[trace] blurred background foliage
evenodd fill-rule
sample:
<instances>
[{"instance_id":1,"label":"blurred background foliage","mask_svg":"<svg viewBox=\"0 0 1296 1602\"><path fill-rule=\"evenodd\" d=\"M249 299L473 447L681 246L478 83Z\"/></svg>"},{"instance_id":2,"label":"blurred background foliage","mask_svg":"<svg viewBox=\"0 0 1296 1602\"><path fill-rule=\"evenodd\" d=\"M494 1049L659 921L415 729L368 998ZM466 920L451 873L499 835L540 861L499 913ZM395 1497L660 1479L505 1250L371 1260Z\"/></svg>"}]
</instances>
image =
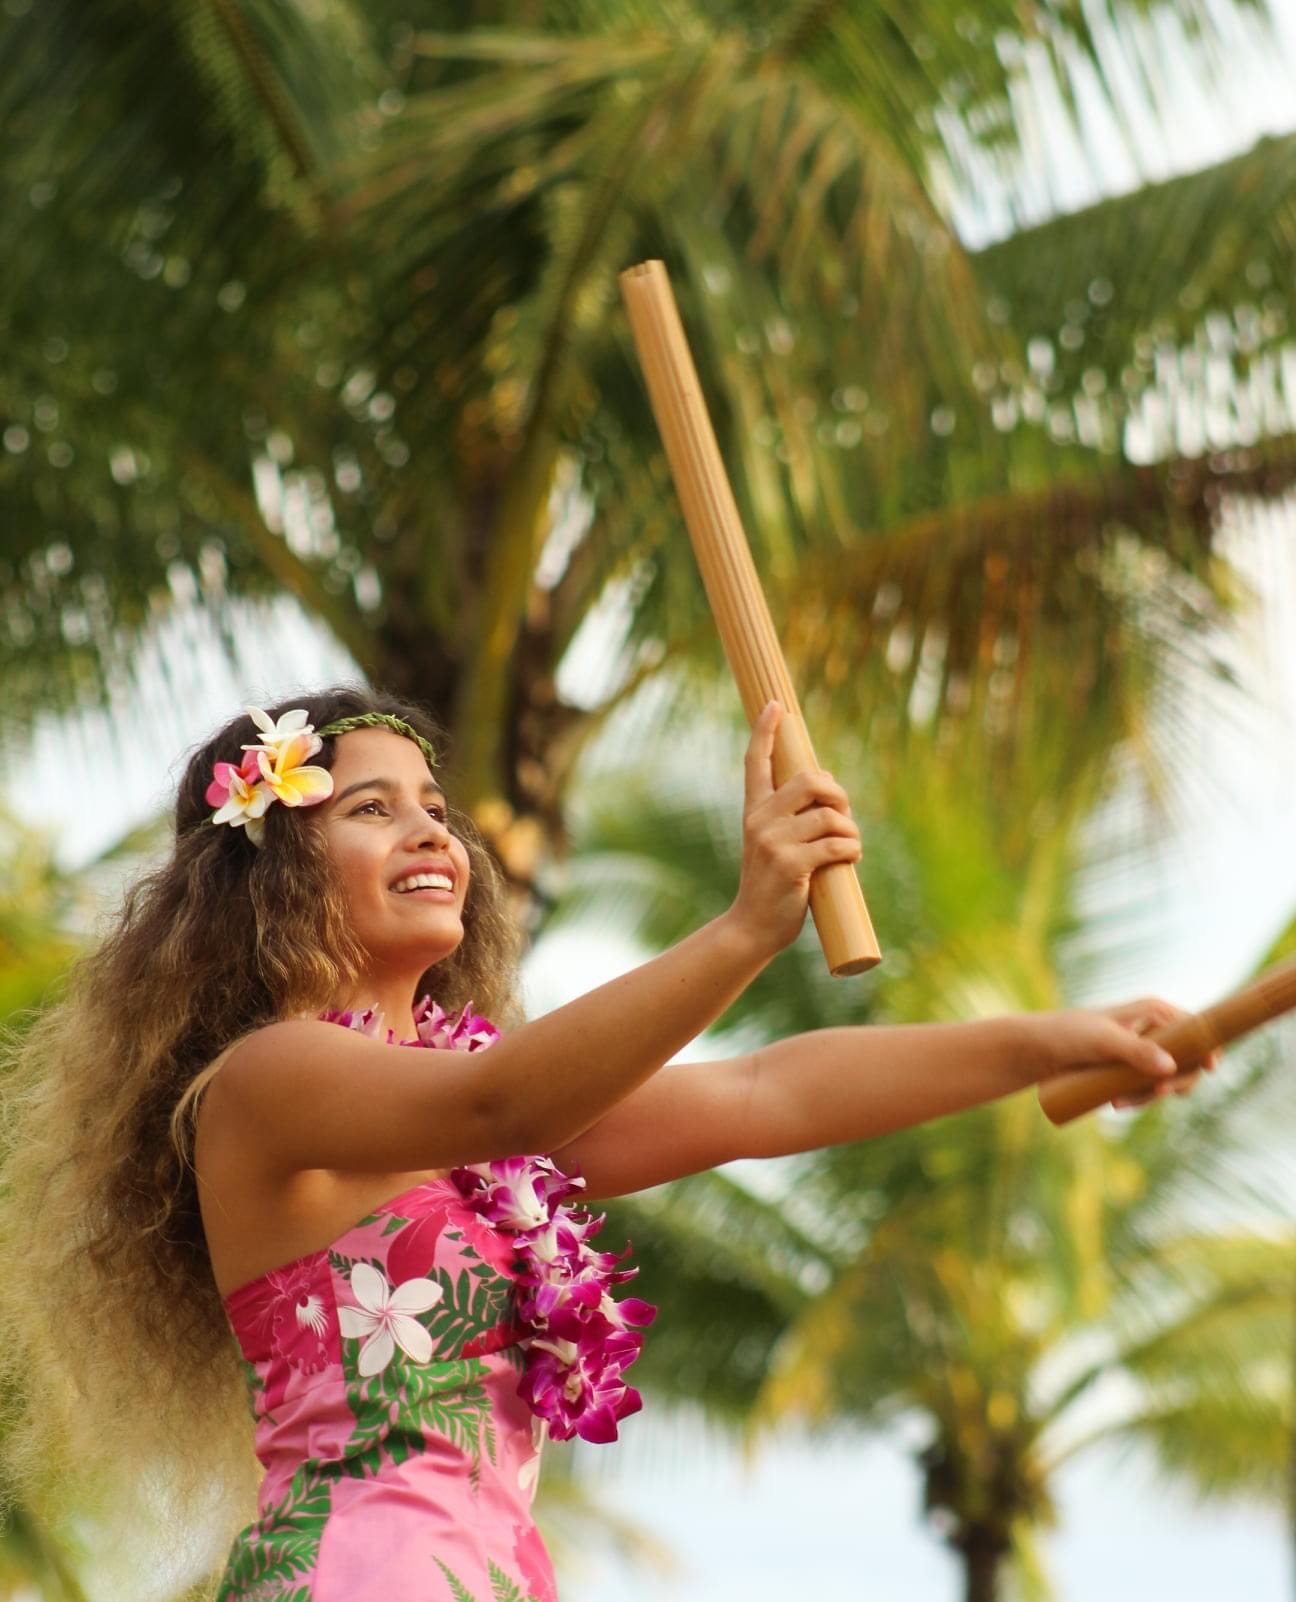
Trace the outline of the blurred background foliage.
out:
<instances>
[{"instance_id":1,"label":"blurred background foliage","mask_svg":"<svg viewBox=\"0 0 1296 1602\"><path fill-rule=\"evenodd\" d=\"M7 0L0 23L0 349L0 662L11 760L43 719L100 705L119 733L166 663L167 628L202 614L237 665L290 598L372 679L437 707L452 736L454 787L493 840L534 940L573 917L629 922L647 946L667 944L728 903L734 829L706 792L598 759L603 737L630 726L641 750L722 748L737 715L617 301L616 271L650 255L667 261L781 638L820 752L866 812L868 894L888 951L885 972L859 988L829 985L808 936L769 967L726 1018L732 1043L836 1023L942 1017L1056 1004L1075 991L1085 825L1131 759L1155 798L1183 699L1234 694L1213 643L1242 593L1218 546L1231 507L1284 500L1296 476L1296 363L1289 333L1296 232L1296 136L1267 138L1218 165L1061 210L1078 163L1141 171L1185 81L1209 94L1242 28L1264 39L1267 6L1187 0L916 0L911 4L554 0L432 6L409 0ZM617 1205L664 1312L643 1363L655 1387L754 1436L781 1420L924 1423L926 1511L959 1555L972 1601L1048 1585L1038 1549L1056 1466L1087 1443L1074 1411L1105 1374L1123 1376L1126 1405L1103 1429L1151 1442L1164 1465L1205 1491L1279 1497L1292 1425L1289 1273L1237 1152L1273 1090L1275 1047L1199 1105L1057 1140L1015 1104L870 1146L819 1153L764 1184L726 1171ZM0 1009L37 1005L154 831L71 877L45 844L4 823ZM577 685L559 670L593 636L600 666ZM1231 1201L1228 1227L1204 1228L1199 1207L1218 1193Z\"/></svg>"},{"instance_id":2,"label":"blurred background foliage","mask_svg":"<svg viewBox=\"0 0 1296 1602\"><path fill-rule=\"evenodd\" d=\"M1148 1447L1162 1470L1204 1497L1283 1500L1292 1444L1292 1237L1272 1170L1260 1159L1266 1122L1290 1125L1291 1092L1273 1072L1281 1047L1272 1038L1185 1105L1147 1113L1114 1129L1090 1119L1060 1141L1025 1097L873 1142L849 1144L781 1162L707 1173L610 1205L610 1228L633 1238L645 1293L663 1308L641 1362L645 1383L752 1443L789 1421L823 1432L907 1424L924 1438L918 1453L927 1519L960 1559L968 1602L1015 1594L1053 1595L1038 1539L1054 1523L1057 1472L1088 1448L1116 1443ZM870 908L903 955L899 974L874 984L869 1006L828 977L812 929L768 967L727 1014L722 1048L848 1022L899 1023L1060 1006L1076 920L1070 905L1075 863L1064 823L1039 830L1030 861L1005 863L963 789L941 788L925 761L922 795L886 794L887 838L869 839ZM658 773L612 769L578 809L573 895L558 914L631 921L654 947L683 937L696 913L721 908L739 861L725 818L699 796L664 793Z\"/></svg>"}]
</instances>

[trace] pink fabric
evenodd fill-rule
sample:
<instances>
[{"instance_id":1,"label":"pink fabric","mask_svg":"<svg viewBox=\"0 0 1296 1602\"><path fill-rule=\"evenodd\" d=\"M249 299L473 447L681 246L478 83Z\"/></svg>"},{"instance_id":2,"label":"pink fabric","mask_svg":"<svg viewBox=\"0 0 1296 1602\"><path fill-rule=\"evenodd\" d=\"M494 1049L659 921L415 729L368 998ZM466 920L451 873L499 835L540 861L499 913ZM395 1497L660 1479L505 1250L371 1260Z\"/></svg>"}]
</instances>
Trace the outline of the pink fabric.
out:
<instances>
[{"instance_id":1,"label":"pink fabric","mask_svg":"<svg viewBox=\"0 0 1296 1602\"><path fill-rule=\"evenodd\" d=\"M259 1456L266 1469L256 1522L240 1535L230 1555L217 1602L492 1602L557 1602L552 1568L530 1514L542 1431L518 1393L520 1366L513 1266L509 1238L470 1212L451 1181L436 1178L393 1198L326 1247L232 1292L225 1305L247 1367Z\"/></svg>"}]
</instances>

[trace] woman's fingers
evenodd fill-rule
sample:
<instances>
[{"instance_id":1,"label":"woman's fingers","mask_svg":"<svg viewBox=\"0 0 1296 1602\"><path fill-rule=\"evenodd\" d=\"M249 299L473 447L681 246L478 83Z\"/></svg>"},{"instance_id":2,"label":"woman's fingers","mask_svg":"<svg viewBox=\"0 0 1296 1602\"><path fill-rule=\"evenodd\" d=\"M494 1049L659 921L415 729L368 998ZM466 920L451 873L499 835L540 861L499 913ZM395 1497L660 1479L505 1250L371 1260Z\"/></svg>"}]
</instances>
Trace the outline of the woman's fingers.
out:
<instances>
[{"instance_id":1,"label":"woman's fingers","mask_svg":"<svg viewBox=\"0 0 1296 1602\"><path fill-rule=\"evenodd\" d=\"M1110 1032L1111 1060L1123 1063L1149 1076L1163 1080L1178 1070L1174 1058L1153 1040L1116 1018L1117 1027Z\"/></svg>"},{"instance_id":2,"label":"woman's fingers","mask_svg":"<svg viewBox=\"0 0 1296 1602\"><path fill-rule=\"evenodd\" d=\"M1120 1049L1112 1056L1150 1075L1150 1082L1145 1090L1114 1099L1112 1105L1120 1109L1141 1107L1168 1095L1187 1095L1195 1088L1203 1071L1214 1070L1219 1060L1219 1051L1211 1051L1199 1065L1170 1072L1166 1071L1167 1054L1162 1052L1159 1066L1151 1058L1139 1061L1137 1048L1131 1039L1131 1032L1139 1044L1159 1051L1152 1039L1144 1038L1189 1015L1186 1011L1158 998L1144 998L1104 1010L1119 1027Z\"/></svg>"},{"instance_id":3,"label":"woman's fingers","mask_svg":"<svg viewBox=\"0 0 1296 1602\"><path fill-rule=\"evenodd\" d=\"M1108 1009L1108 1016L1138 1034L1152 1033L1189 1016L1188 1011L1158 998L1145 998ZM1193 1088L1201 1071L1212 1071L1219 1065L1220 1053L1214 1049L1194 1069L1179 1072L1171 1087L1175 1094L1185 1094ZM1142 1097L1112 1105L1136 1105L1149 1098Z\"/></svg>"},{"instance_id":4,"label":"woman's fingers","mask_svg":"<svg viewBox=\"0 0 1296 1602\"><path fill-rule=\"evenodd\" d=\"M816 841L809 848L811 869L830 864L857 860L863 854L860 842L847 836L831 836Z\"/></svg>"},{"instance_id":5,"label":"woman's fingers","mask_svg":"<svg viewBox=\"0 0 1296 1602\"><path fill-rule=\"evenodd\" d=\"M1201 1070L1194 1069L1177 1075L1138 1094L1116 1098L1111 1105L1118 1109L1139 1108L1171 1095L1179 1096L1192 1092L1199 1078Z\"/></svg>"},{"instance_id":6,"label":"woman's fingers","mask_svg":"<svg viewBox=\"0 0 1296 1602\"><path fill-rule=\"evenodd\" d=\"M826 770L818 769L795 774L764 799L764 805L774 817L791 817L804 814L818 806L830 807L846 816L850 815L849 799L845 790Z\"/></svg>"},{"instance_id":7,"label":"woman's fingers","mask_svg":"<svg viewBox=\"0 0 1296 1602\"><path fill-rule=\"evenodd\" d=\"M772 765L772 756L775 732L782 715L781 705L776 701L770 701L762 711L754 724L745 759L745 787L746 797L745 810L749 811L769 798L774 792Z\"/></svg>"},{"instance_id":8,"label":"woman's fingers","mask_svg":"<svg viewBox=\"0 0 1296 1602\"><path fill-rule=\"evenodd\" d=\"M829 835L834 835L859 839L859 828L853 819L831 806L819 806L796 814L788 821L788 828L791 838L800 842L810 842Z\"/></svg>"}]
</instances>

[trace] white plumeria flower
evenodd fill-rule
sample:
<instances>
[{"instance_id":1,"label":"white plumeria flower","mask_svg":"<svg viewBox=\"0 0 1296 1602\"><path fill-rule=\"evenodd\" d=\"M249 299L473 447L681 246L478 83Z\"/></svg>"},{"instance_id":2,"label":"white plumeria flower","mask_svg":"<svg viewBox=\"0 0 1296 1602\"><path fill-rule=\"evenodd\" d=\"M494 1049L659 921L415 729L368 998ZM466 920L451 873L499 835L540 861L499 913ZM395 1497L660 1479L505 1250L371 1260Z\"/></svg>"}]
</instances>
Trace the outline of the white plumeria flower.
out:
<instances>
[{"instance_id":1,"label":"white plumeria flower","mask_svg":"<svg viewBox=\"0 0 1296 1602\"><path fill-rule=\"evenodd\" d=\"M304 739L308 745L305 755L313 755L321 748L322 742L313 732L313 727L307 723L307 708L290 709L276 721L260 708L249 706L245 710L263 736L258 746L272 756L295 739ZM243 750L257 750L258 745L244 745Z\"/></svg>"},{"instance_id":2,"label":"white plumeria flower","mask_svg":"<svg viewBox=\"0 0 1296 1602\"><path fill-rule=\"evenodd\" d=\"M426 1363L432 1355L432 1340L428 1330L411 1315L428 1311L444 1297L442 1286L426 1278L406 1280L393 1289L379 1270L361 1261L351 1269L350 1286L359 1306L338 1308L340 1331L345 1338L363 1340L358 1359L358 1372L365 1378L381 1372L390 1362L397 1346L414 1362Z\"/></svg>"}]
</instances>

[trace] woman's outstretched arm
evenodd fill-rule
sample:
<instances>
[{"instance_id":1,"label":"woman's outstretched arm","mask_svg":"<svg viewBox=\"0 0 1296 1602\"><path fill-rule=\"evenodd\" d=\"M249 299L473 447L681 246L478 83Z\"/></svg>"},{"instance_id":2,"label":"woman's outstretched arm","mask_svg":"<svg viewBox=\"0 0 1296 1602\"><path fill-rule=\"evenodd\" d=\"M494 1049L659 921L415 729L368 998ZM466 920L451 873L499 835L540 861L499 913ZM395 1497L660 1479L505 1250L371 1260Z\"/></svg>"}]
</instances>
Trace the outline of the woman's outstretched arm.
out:
<instances>
[{"instance_id":1,"label":"woman's outstretched arm","mask_svg":"<svg viewBox=\"0 0 1296 1602\"><path fill-rule=\"evenodd\" d=\"M591 1198L628 1193L737 1158L785 1155L884 1134L1014 1093L1058 1071L1115 1060L1147 1073L1152 1092L1167 1086L1175 1070L1174 1060L1141 1033L1179 1015L1168 1003L1149 999L1104 1011L1074 1010L932 1025L835 1027L796 1035L727 1061L673 1065L624 1100L584 1134L554 1153L559 1166L582 1172Z\"/></svg>"}]
</instances>

